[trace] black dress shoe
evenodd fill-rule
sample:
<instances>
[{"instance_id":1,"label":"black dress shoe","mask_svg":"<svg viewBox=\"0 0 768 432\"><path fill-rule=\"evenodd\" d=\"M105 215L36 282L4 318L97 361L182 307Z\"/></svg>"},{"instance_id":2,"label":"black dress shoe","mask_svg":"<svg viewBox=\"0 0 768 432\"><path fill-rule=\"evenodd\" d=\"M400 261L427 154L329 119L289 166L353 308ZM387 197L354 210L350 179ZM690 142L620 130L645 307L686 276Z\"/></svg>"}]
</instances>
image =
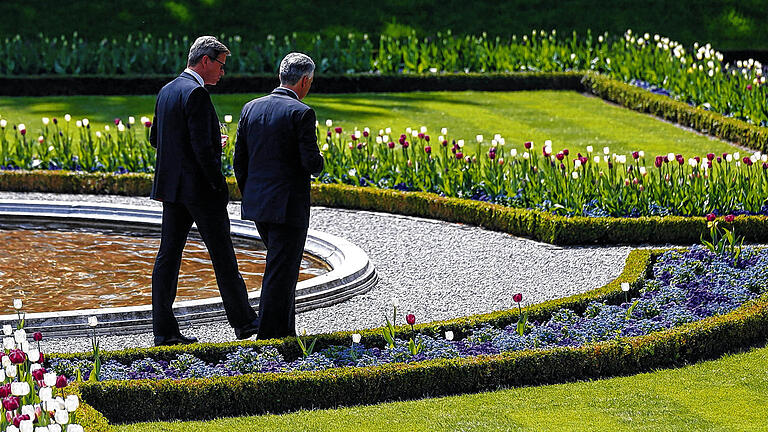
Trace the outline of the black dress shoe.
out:
<instances>
[{"instance_id":1,"label":"black dress shoe","mask_svg":"<svg viewBox=\"0 0 768 432\"><path fill-rule=\"evenodd\" d=\"M180 334L175 336L163 337L155 337L154 342L155 346L168 346L186 344L190 344L198 342L197 338L193 336L187 337Z\"/></svg>"},{"instance_id":2,"label":"black dress shoe","mask_svg":"<svg viewBox=\"0 0 768 432\"><path fill-rule=\"evenodd\" d=\"M259 330L260 321L257 319L244 327L234 328L237 339L242 340L248 339L253 336L257 334Z\"/></svg>"}]
</instances>

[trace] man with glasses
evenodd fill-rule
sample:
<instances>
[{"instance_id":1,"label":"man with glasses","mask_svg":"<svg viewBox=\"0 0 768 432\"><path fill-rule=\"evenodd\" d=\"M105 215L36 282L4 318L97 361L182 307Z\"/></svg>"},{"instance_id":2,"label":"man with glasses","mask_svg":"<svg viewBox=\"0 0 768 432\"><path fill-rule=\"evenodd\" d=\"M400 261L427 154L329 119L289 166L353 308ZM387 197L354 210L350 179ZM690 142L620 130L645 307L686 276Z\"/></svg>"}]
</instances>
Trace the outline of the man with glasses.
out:
<instances>
[{"instance_id":1,"label":"man with glasses","mask_svg":"<svg viewBox=\"0 0 768 432\"><path fill-rule=\"evenodd\" d=\"M218 117L209 94L204 85L215 85L223 75L226 58L230 53L227 47L213 36L202 36L193 43L188 56L188 66L181 75L162 88L158 95L150 135L150 142L157 150L155 174L151 198L163 202L161 243L155 262L152 278L153 332L155 346L195 343L197 338L182 335L172 309L176 294L182 254L190 230L194 222L208 250L213 265L227 318L238 339L246 339L256 334L258 327L257 315L249 303L245 284L239 272L230 233L230 224L227 208L229 194L226 181L221 171L221 137Z\"/></svg>"}]
</instances>

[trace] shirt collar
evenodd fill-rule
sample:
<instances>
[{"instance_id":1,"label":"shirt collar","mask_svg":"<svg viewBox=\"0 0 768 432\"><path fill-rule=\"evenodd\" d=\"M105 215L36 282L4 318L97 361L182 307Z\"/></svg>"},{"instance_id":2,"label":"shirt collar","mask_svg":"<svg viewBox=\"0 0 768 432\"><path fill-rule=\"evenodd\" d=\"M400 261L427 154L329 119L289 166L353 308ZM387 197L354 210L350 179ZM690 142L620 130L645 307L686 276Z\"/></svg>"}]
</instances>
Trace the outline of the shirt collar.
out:
<instances>
[{"instance_id":1,"label":"shirt collar","mask_svg":"<svg viewBox=\"0 0 768 432\"><path fill-rule=\"evenodd\" d=\"M202 86L204 86L204 82L202 77L196 72L189 68L187 68L183 71L193 76L198 83Z\"/></svg>"}]
</instances>

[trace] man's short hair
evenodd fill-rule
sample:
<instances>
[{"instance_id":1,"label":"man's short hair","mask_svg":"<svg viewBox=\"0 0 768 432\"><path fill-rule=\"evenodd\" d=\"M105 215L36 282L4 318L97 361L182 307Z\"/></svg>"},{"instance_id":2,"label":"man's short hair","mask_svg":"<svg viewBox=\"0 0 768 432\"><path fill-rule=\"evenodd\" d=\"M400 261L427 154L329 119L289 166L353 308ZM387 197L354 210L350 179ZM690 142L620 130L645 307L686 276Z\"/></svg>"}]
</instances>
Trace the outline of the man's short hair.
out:
<instances>
[{"instance_id":1,"label":"man's short hair","mask_svg":"<svg viewBox=\"0 0 768 432\"><path fill-rule=\"evenodd\" d=\"M204 56L208 56L213 59L217 59L222 53L231 54L227 47L213 36L201 36L195 40L190 49L189 53L187 66L189 67L197 65L201 61Z\"/></svg>"},{"instance_id":2,"label":"man's short hair","mask_svg":"<svg viewBox=\"0 0 768 432\"><path fill-rule=\"evenodd\" d=\"M279 73L280 83L283 85L295 85L302 77L312 75L315 69L315 65L312 59L303 53L293 52L286 55L280 64Z\"/></svg>"}]
</instances>

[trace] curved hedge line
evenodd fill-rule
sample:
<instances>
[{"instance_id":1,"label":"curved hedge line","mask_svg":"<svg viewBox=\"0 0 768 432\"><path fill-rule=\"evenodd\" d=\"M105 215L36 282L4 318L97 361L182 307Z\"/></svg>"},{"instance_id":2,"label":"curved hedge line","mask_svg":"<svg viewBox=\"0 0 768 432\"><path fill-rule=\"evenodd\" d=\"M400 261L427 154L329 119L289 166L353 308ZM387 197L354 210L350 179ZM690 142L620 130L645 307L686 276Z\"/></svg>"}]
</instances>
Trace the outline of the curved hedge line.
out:
<instances>
[{"instance_id":1,"label":"curved hedge line","mask_svg":"<svg viewBox=\"0 0 768 432\"><path fill-rule=\"evenodd\" d=\"M707 229L705 217L661 216L633 218L610 218L566 217L536 210L521 209L465 199L441 197L435 194L420 192L404 192L366 187L312 183L312 205L379 211L437 219L480 226L490 229L558 245L605 244L694 244ZM88 193L148 196L151 190L152 178L150 174L81 173L56 171L0 171L0 190L26 192ZM731 225L750 242L768 242L768 216L740 216ZM240 194L234 179L228 179L230 194L234 199L240 199Z\"/></svg>"},{"instance_id":2,"label":"curved hedge line","mask_svg":"<svg viewBox=\"0 0 768 432\"><path fill-rule=\"evenodd\" d=\"M725 117L721 114L692 106L667 96L655 94L643 89L591 72L584 75L582 82L588 91L603 99L616 103L632 110L649 114L694 129L699 132L717 137L764 153L768 152L768 128L750 124L738 119Z\"/></svg>"},{"instance_id":3,"label":"curved hedge line","mask_svg":"<svg viewBox=\"0 0 768 432\"><path fill-rule=\"evenodd\" d=\"M640 337L626 338L575 348L560 348L540 351L532 350L466 358L432 360L410 364L391 364L367 368L338 368L313 372L267 373L207 379L111 381L80 384L83 399L115 423L174 418L191 419L291 411L299 409L312 409L491 390L508 386L537 385L628 374L703 360L765 342L768 337L768 294L727 314ZM542 319L561 307L583 308L591 300L615 301L622 297L620 281L631 281L636 292L641 278L652 265L654 253L646 249L631 252L624 271L618 279L598 290L529 307L532 319ZM148 355L158 358L169 358L180 353L220 355L237 345L257 346L275 342L288 355L300 355L294 338L246 343L208 344L182 348L172 347L104 353L110 358L129 361ZM484 323L503 325L516 321L517 311L510 310L417 326L426 333L439 332L450 329L463 334L473 325ZM318 347L333 344L349 345L351 331L318 336ZM365 344L384 344L383 338L373 329L362 332ZM404 336L410 334L406 326L401 326L398 332ZM70 354L62 357L84 356Z\"/></svg>"}]
</instances>

